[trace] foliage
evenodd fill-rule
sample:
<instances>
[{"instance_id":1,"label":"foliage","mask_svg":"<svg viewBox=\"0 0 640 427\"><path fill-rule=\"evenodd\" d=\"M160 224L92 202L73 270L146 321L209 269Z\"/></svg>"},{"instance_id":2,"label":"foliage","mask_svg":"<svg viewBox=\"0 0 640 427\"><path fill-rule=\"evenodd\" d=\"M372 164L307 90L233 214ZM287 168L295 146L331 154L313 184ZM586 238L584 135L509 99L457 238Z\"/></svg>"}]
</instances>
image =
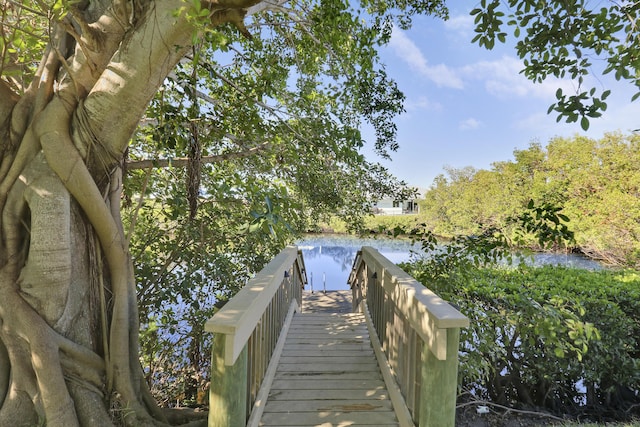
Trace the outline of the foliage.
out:
<instances>
[{"instance_id":1,"label":"foliage","mask_svg":"<svg viewBox=\"0 0 640 427\"><path fill-rule=\"evenodd\" d=\"M637 135L616 134L607 135L599 141L583 137L555 138L544 148L533 142L527 150L515 150L513 161L495 162L490 170L448 170L448 177L440 175L425 196L425 200L421 206L421 216L434 233L447 236L481 233L481 228L501 228L510 217L518 216L531 197L537 205L563 206L563 212L557 218L570 217L576 246L586 254L613 264L635 266L639 263L640 245L636 237L640 231L638 227L638 191L640 180L636 165L640 161L639 140ZM539 241L521 239L521 243L542 249Z\"/></svg>"},{"instance_id":2,"label":"foliage","mask_svg":"<svg viewBox=\"0 0 640 427\"><path fill-rule=\"evenodd\" d=\"M504 264L511 264L513 250L531 236L542 247L563 245L574 238L566 223L570 219L548 202L538 206L531 199L519 214L505 220L512 228L486 227L479 234L455 236L447 245L440 245L432 231L421 228L415 234L426 254L423 258L403 266L406 271L456 307L470 319L471 327L461 332L461 369L460 376L462 387L477 398L490 400L501 405L544 408L558 414L589 414L607 417L631 416L638 402L637 391L640 387L639 341L635 338L639 331L638 305L639 277L636 273L603 271L593 272L555 267L534 268L528 266L522 256L516 268L506 268ZM604 406L611 412L602 411Z\"/></svg>"},{"instance_id":3,"label":"foliage","mask_svg":"<svg viewBox=\"0 0 640 427\"><path fill-rule=\"evenodd\" d=\"M558 267L483 268L467 270L465 275L452 275L435 281L423 260L404 266L410 274L457 307L470 319L471 327L462 331L460 380L463 388L482 399L489 399L503 405L545 408L557 414L572 415L589 413L606 419L637 414L638 397L635 392L640 389L640 356L639 279L635 272L590 271Z\"/></svg>"},{"instance_id":4,"label":"foliage","mask_svg":"<svg viewBox=\"0 0 640 427\"><path fill-rule=\"evenodd\" d=\"M420 0L348 3L338 0L280 2L179 0L128 0L31 2L4 0L0 9L0 273L0 423L44 421L67 426L112 424L111 408L123 408L125 425L156 426L164 416L142 386L137 340L139 313L146 324L143 360L148 380L169 365L151 364L165 347L188 353L189 366L178 367L189 379L177 388L182 400L193 400L203 383L196 373L203 363L200 329L192 325L213 312L213 299L220 302L295 232L335 213L356 229L369 199L404 192L404 184L392 179L382 166L367 162L360 152L364 142L358 128L366 122L375 128L375 148L384 157L396 148L394 117L402 111L403 96L380 63L376 49L389 41L393 25L408 29L415 14L447 17L445 2ZM623 78L632 76L634 39L609 65ZM175 337L183 328L192 326L191 338ZM188 300L183 322L173 315ZM153 342L163 328L170 333L165 341ZM592 110L579 107L579 115L593 116ZM132 203L121 212L121 200ZM159 396L165 403L176 396ZM136 293L143 304L138 311ZM632 7L625 16L636 16ZM561 100L560 107L575 100Z\"/></svg>"},{"instance_id":5,"label":"foliage","mask_svg":"<svg viewBox=\"0 0 640 427\"><path fill-rule=\"evenodd\" d=\"M413 0L349 4L339 0L298 0L291 2L176 0L126 0L37 2L0 0L0 317L0 426L17 420L71 426L152 426L164 423L165 415L144 386L143 375L161 403L198 403L206 383L207 343L201 324L281 247L300 231L336 214L354 229L360 227L369 200L403 193L406 186L389 175L385 167L368 162L360 152L365 142L359 130L365 122L375 129L374 148L385 157L397 147L394 117L403 111L403 96L378 59L377 48L388 42L394 24L407 29L415 13L446 17L444 2ZM143 323L142 354L138 359L139 323Z\"/></svg>"},{"instance_id":6,"label":"foliage","mask_svg":"<svg viewBox=\"0 0 640 427\"><path fill-rule=\"evenodd\" d=\"M600 73L604 74L613 73L616 80L625 80L635 86L634 101L640 94L640 77L638 16L640 8L636 2L591 3L579 0L566 1L556 0L546 2L483 0L471 13L474 17L476 35L472 41L491 50L497 41L504 43L511 28L516 41L516 52L524 62L523 75L535 82L541 82L549 76L560 78L568 77L577 82L575 93L567 94L560 88L556 93L557 102L549 107L549 112L558 112L558 121L564 118L568 122L575 122L579 119L583 129L588 129L590 119L600 117L607 107L606 101L611 91L607 89L602 90L597 78L590 89L587 77L591 74Z\"/></svg>"},{"instance_id":7,"label":"foliage","mask_svg":"<svg viewBox=\"0 0 640 427\"><path fill-rule=\"evenodd\" d=\"M374 117L379 126L389 128L387 121L401 109L402 95L377 67L375 49L364 49L369 30L338 5L345 24L353 24L349 34L312 34L325 28L321 20L313 17L313 29L285 14L262 13L252 17L253 27L260 29L250 40L240 36L231 28L206 33L206 42L224 52L202 48L195 59L179 64L146 110L149 125L139 127L129 151L124 193L129 201L124 214L135 226L130 238L136 271L143 337L142 349L147 376L158 399L163 402L197 401L196 389L207 387L209 350L204 344L201 328L179 318L206 320L214 310L214 304L226 301L283 246L322 220L338 216L349 229L360 229L370 199L403 193L405 186L379 165L367 162L359 152L363 142L358 127L363 117ZM366 95L356 85L365 85L367 98L380 90L386 104L363 106L361 98ZM393 148L394 134L387 131L376 143L381 153ZM364 31L360 44L342 45L342 36ZM359 80L347 81L346 65L359 67ZM190 350L196 346L203 349L198 367L191 363ZM311 15L328 13L314 5ZM340 45L340 57L328 47ZM326 72L337 81L319 78ZM190 171L190 164L197 162L195 176ZM317 49L318 40L326 40L323 49ZM195 186L195 210L190 188ZM195 144L199 157L191 155ZM190 378L197 377L197 388ZM146 333L154 327L158 333Z\"/></svg>"},{"instance_id":8,"label":"foliage","mask_svg":"<svg viewBox=\"0 0 640 427\"><path fill-rule=\"evenodd\" d=\"M196 217L190 220L187 215L188 205L181 201L165 202L173 194L182 194L182 200L186 199L184 188L176 177L185 174L184 168L157 170L147 190L157 197L145 198L141 207L132 202L125 224L135 219L136 232L132 235L131 250L135 257L139 307L142 331L141 344L141 357L147 379L156 398L164 405L189 402L203 404L202 397L208 385L211 337L203 331L204 320L213 315L215 309L236 293L253 273L258 270L278 252L291 232L286 223L296 224L296 216L281 217L273 211L283 206L271 204L271 211L266 211L265 201L277 196L273 193L248 203L241 198L233 200L228 192L215 195L210 193L210 199L201 201ZM255 219L260 226L250 231L249 218ZM280 220L266 224L269 214L277 216ZM132 180L137 174L143 181L145 174L141 171L132 171ZM211 176L205 175L202 183L208 187ZM295 209L284 209L295 216ZM226 203L217 201L217 196Z\"/></svg>"},{"instance_id":9,"label":"foliage","mask_svg":"<svg viewBox=\"0 0 640 427\"><path fill-rule=\"evenodd\" d=\"M365 219L364 231L375 234L404 234L407 230L411 230L417 227L419 223L419 218L415 215L371 215Z\"/></svg>"},{"instance_id":10,"label":"foliage","mask_svg":"<svg viewBox=\"0 0 640 427\"><path fill-rule=\"evenodd\" d=\"M426 256L421 262L423 275L427 275L433 280L439 280L456 275L464 275L468 271L476 268L500 264L512 264L514 255L523 263L527 254L523 247L532 239L542 247L561 247L571 243L575 234L566 226L570 219L561 213L562 208L546 203L536 207L534 200L530 200L517 216L505 218L504 227L479 225L477 233L456 235L442 243L435 234L426 224L420 224L409 232L415 240L419 242Z\"/></svg>"}]
</instances>

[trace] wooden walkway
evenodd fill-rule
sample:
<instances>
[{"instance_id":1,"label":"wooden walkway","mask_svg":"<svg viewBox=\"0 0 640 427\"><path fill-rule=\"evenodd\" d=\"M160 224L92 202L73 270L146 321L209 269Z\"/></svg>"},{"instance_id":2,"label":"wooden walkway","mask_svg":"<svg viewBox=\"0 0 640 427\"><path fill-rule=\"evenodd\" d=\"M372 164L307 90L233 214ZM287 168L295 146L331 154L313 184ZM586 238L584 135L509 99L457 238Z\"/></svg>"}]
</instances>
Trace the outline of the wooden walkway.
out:
<instances>
[{"instance_id":1,"label":"wooden walkway","mask_svg":"<svg viewBox=\"0 0 640 427\"><path fill-rule=\"evenodd\" d=\"M363 314L351 313L351 291L331 291L326 294L321 292L313 294L304 292L302 313L296 313L291 325L259 426L307 426L330 427L357 426L398 426L398 422L374 353Z\"/></svg>"}]
</instances>

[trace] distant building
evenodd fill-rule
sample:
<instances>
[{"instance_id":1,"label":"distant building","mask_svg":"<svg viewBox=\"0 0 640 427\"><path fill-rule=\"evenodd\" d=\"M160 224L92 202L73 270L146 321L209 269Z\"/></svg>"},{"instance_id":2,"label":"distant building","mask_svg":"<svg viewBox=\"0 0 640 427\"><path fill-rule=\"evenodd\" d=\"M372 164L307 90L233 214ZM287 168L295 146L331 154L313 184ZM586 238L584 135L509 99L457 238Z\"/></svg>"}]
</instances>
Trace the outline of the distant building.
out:
<instances>
[{"instance_id":1,"label":"distant building","mask_svg":"<svg viewBox=\"0 0 640 427\"><path fill-rule=\"evenodd\" d=\"M405 201L388 199L383 199L373 203L373 213L377 215L390 215L413 214L417 214L419 211L419 206L416 199L404 200Z\"/></svg>"}]
</instances>

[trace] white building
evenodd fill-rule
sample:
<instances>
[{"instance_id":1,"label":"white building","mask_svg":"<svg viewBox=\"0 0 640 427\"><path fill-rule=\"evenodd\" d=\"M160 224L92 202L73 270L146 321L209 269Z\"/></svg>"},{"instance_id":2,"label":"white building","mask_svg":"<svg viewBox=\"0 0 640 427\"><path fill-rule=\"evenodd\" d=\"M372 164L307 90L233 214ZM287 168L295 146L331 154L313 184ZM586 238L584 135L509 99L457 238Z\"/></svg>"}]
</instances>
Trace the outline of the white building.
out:
<instances>
[{"instance_id":1,"label":"white building","mask_svg":"<svg viewBox=\"0 0 640 427\"><path fill-rule=\"evenodd\" d=\"M412 199L403 201L388 199L383 199L373 203L373 213L381 215L390 215L413 214L417 214L419 211L419 206L416 199Z\"/></svg>"}]
</instances>

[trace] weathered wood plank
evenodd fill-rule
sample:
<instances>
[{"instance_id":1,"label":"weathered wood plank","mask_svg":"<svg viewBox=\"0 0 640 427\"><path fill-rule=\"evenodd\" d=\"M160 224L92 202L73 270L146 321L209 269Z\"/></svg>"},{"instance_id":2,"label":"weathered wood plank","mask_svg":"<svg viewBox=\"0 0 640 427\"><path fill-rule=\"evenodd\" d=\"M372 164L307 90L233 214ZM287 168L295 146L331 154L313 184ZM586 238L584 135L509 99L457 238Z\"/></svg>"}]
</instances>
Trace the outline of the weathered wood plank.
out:
<instances>
[{"instance_id":1,"label":"weathered wood plank","mask_svg":"<svg viewBox=\"0 0 640 427\"><path fill-rule=\"evenodd\" d=\"M295 316L289 331L267 402L260 425L269 426L399 426L370 342L369 333L362 314L351 315L304 314Z\"/></svg>"},{"instance_id":2,"label":"weathered wood plank","mask_svg":"<svg viewBox=\"0 0 640 427\"><path fill-rule=\"evenodd\" d=\"M368 355L373 355L373 349L361 347L353 350L343 350L338 348L328 349L324 348L318 349L319 348L311 349L288 349L287 356L296 358L305 357L352 357Z\"/></svg>"},{"instance_id":3,"label":"weathered wood plank","mask_svg":"<svg viewBox=\"0 0 640 427\"><path fill-rule=\"evenodd\" d=\"M369 342L367 342L363 339L354 339L338 341L328 341L308 339L296 339L287 342L285 345L285 350L298 349L304 349L308 350L313 349L324 350L346 350L359 349L368 350L372 348ZM304 346L305 348L300 348Z\"/></svg>"},{"instance_id":4,"label":"weathered wood plank","mask_svg":"<svg viewBox=\"0 0 640 427\"><path fill-rule=\"evenodd\" d=\"M359 340L364 342L368 337L367 332L345 331L338 332L304 332L294 333L288 336L288 339L292 341L308 339L328 341L331 342L338 342L350 340Z\"/></svg>"},{"instance_id":5,"label":"weathered wood plank","mask_svg":"<svg viewBox=\"0 0 640 427\"><path fill-rule=\"evenodd\" d=\"M317 364L319 363L304 363L304 362L292 364L280 364L277 372L304 372L311 373L315 372L324 373L338 373L378 371L378 366L376 362L372 361L373 362L361 363L333 364L327 363Z\"/></svg>"},{"instance_id":6,"label":"weathered wood plank","mask_svg":"<svg viewBox=\"0 0 640 427\"><path fill-rule=\"evenodd\" d=\"M381 386L377 388L369 389L371 388L350 389L348 382L339 383L335 382L333 384L335 388L331 389L324 389L302 390L289 389L275 390L272 389L268 397L269 401L283 401L306 400L314 399L321 400L338 400L342 401L353 400L389 400L389 393Z\"/></svg>"},{"instance_id":7,"label":"weathered wood plank","mask_svg":"<svg viewBox=\"0 0 640 427\"><path fill-rule=\"evenodd\" d=\"M323 336L330 335L361 335L367 333L367 329L362 327L354 328L350 326L334 327L323 329L315 325L308 325L303 328L296 328L290 331L292 337L293 336L307 334L319 335Z\"/></svg>"},{"instance_id":8,"label":"weathered wood plank","mask_svg":"<svg viewBox=\"0 0 640 427\"><path fill-rule=\"evenodd\" d=\"M288 351L297 351L301 350L306 351L315 351L319 352L328 351L355 351L364 350L368 351L372 349L370 343L331 343L317 342L313 343L309 342L310 343L286 343L284 348Z\"/></svg>"},{"instance_id":9,"label":"weathered wood plank","mask_svg":"<svg viewBox=\"0 0 640 427\"><path fill-rule=\"evenodd\" d=\"M318 391L323 390L366 390L369 392L374 392L378 390L385 390L385 385L381 377L376 379L364 378L354 378L354 375L350 375L351 378L344 379L343 377L312 377L311 379L307 377L283 376L274 380L271 390L314 390Z\"/></svg>"},{"instance_id":10,"label":"weathered wood plank","mask_svg":"<svg viewBox=\"0 0 640 427\"><path fill-rule=\"evenodd\" d=\"M298 325L291 331L293 334L309 332L319 334L323 334L332 333L336 334L343 333L361 333L366 332L366 328L362 327L362 325L334 324L328 324L324 323L320 324L310 323Z\"/></svg>"},{"instance_id":11,"label":"weathered wood plank","mask_svg":"<svg viewBox=\"0 0 640 427\"><path fill-rule=\"evenodd\" d=\"M288 413L303 412L325 412L356 413L388 411L393 411L390 400L357 400L353 399L345 400L326 400L313 398L312 400L292 400L288 401L276 400L269 400L265 408L265 413L282 412Z\"/></svg>"},{"instance_id":12,"label":"weathered wood plank","mask_svg":"<svg viewBox=\"0 0 640 427\"><path fill-rule=\"evenodd\" d=\"M329 354L322 356L312 356L302 357L290 356L288 352L286 356L281 357L280 364L316 364L321 365L326 364L343 365L375 363L370 354L360 355L348 357L343 357L335 355Z\"/></svg>"},{"instance_id":13,"label":"weathered wood plank","mask_svg":"<svg viewBox=\"0 0 640 427\"><path fill-rule=\"evenodd\" d=\"M303 325L298 325L289 332L292 334L310 333L319 334L331 334L354 333L366 333L366 328L361 325L330 325L307 324Z\"/></svg>"},{"instance_id":14,"label":"weathered wood plank","mask_svg":"<svg viewBox=\"0 0 640 427\"><path fill-rule=\"evenodd\" d=\"M260 426L313 426L317 427L370 426L397 426L395 415L392 411L388 412L362 413L339 413L328 411L316 413L314 412L288 413L265 413Z\"/></svg>"},{"instance_id":15,"label":"weathered wood plank","mask_svg":"<svg viewBox=\"0 0 640 427\"><path fill-rule=\"evenodd\" d=\"M339 371L331 372L293 372L279 371L276 377L277 379L284 378L290 378L294 377L301 378L305 378L310 381L315 381L321 379L338 379L342 378L347 379L362 380L373 379L375 380L382 379L382 375L376 372L367 371L349 372L343 372Z\"/></svg>"},{"instance_id":16,"label":"weathered wood plank","mask_svg":"<svg viewBox=\"0 0 640 427\"><path fill-rule=\"evenodd\" d=\"M296 321L296 327L303 327L309 325L315 325L319 326L324 327L335 325L345 326L352 327L356 327L360 326L361 319L360 314L358 318L346 319L339 319L322 316L315 317L312 319L300 319Z\"/></svg>"}]
</instances>

